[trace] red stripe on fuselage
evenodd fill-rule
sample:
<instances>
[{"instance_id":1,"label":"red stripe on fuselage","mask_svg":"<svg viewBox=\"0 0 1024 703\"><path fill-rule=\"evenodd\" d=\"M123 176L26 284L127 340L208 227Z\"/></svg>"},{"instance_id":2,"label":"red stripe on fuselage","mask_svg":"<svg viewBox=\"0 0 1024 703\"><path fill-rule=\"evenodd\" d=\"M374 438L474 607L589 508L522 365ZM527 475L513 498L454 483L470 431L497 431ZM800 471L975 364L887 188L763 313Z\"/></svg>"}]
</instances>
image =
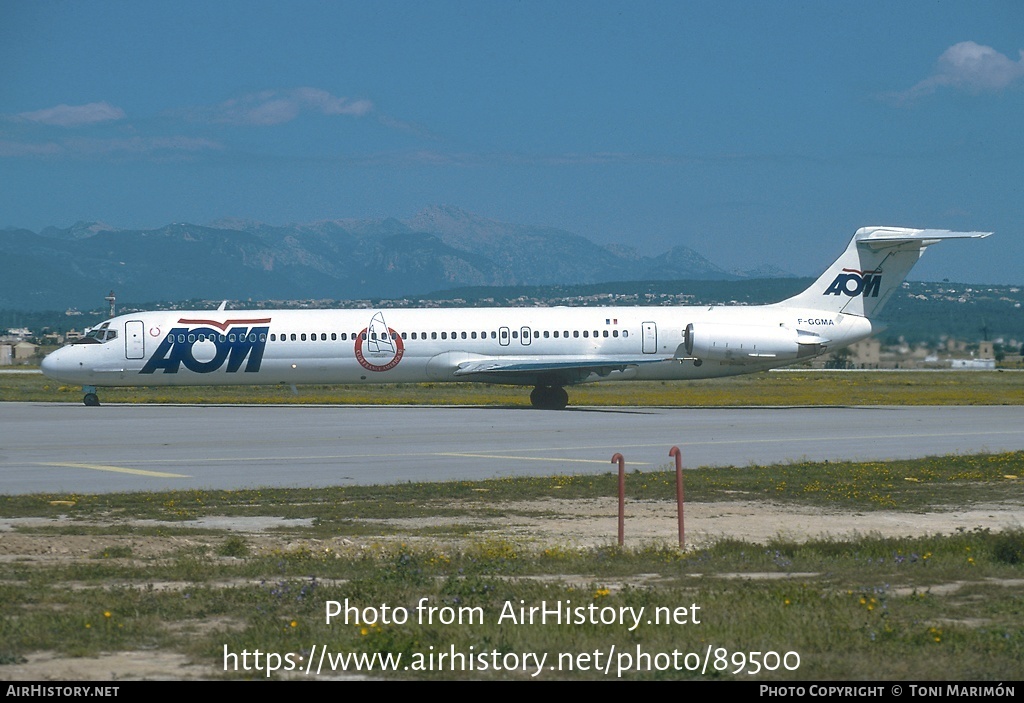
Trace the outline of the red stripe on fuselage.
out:
<instances>
[{"instance_id":1,"label":"red stripe on fuselage","mask_svg":"<svg viewBox=\"0 0 1024 703\"><path fill-rule=\"evenodd\" d=\"M237 324L257 324L270 323L272 318L250 319L227 319L223 323L211 320L201 319L187 319L181 318L178 322L182 324L197 325L209 325L217 328L225 332L229 326Z\"/></svg>"}]
</instances>

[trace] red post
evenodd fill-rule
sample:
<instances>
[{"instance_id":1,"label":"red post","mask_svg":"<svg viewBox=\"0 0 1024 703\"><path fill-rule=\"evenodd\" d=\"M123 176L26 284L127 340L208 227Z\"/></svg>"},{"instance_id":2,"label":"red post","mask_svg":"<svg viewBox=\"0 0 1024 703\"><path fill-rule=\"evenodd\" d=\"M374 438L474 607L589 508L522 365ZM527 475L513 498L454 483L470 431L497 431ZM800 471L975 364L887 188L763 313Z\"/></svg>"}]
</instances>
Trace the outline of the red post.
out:
<instances>
[{"instance_id":1,"label":"red post","mask_svg":"<svg viewBox=\"0 0 1024 703\"><path fill-rule=\"evenodd\" d=\"M618 463L618 544L621 548L624 544L624 503L625 481L624 457L619 453L615 453L611 459L611 463Z\"/></svg>"},{"instance_id":2,"label":"red post","mask_svg":"<svg viewBox=\"0 0 1024 703\"><path fill-rule=\"evenodd\" d=\"M678 529L679 547L683 550L685 543L684 520L684 491L680 449L674 445L669 452L669 456L675 458L676 476L676 488L678 512Z\"/></svg>"}]
</instances>

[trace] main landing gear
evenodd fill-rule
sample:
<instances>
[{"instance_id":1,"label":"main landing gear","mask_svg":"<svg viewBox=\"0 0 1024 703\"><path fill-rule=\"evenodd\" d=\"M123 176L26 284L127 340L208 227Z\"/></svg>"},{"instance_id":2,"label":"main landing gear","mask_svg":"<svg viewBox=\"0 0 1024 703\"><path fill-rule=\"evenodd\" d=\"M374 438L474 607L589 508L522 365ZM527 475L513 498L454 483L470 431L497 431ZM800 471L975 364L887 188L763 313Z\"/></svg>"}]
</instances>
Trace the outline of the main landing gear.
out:
<instances>
[{"instance_id":1,"label":"main landing gear","mask_svg":"<svg viewBox=\"0 0 1024 703\"><path fill-rule=\"evenodd\" d=\"M99 406L100 404L95 386L83 386L83 394L84 392L83 401L84 405L89 406Z\"/></svg>"},{"instance_id":2,"label":"main landing gear","mask_svg":"<svg viewBox=\"0 0 1024 703\"><path fill-rule=\"evenodd\" d=\"M560 410L565 409L568 403L568 395L564 388L557 386L537 386L530 394L531 403L533 407L539 409Z\"/></svg>"}]
</instances>

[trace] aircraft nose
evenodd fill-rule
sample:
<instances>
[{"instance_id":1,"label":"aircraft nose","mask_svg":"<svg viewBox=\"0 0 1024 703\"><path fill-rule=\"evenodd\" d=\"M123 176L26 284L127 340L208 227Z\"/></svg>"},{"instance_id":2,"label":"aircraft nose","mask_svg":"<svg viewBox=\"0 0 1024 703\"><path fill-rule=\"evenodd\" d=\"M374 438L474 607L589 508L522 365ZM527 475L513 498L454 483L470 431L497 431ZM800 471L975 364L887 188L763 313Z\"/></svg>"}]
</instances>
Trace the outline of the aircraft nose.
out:
<instances>
[{"instance_id":1,"label":"aircraft nose","mask_svg":"<svg viewBox=\"0 0 1024 703\"><path fill-rule=\"evenodd\" d=\"M68 370L65 355L61 354L63 350L57 350L44 357L40 364L40 369L45 376L58 380L69 380L65 378Z\"/></svg>"},{"instance_id":2,"label":"aircraft nose","mask_svg":"<svg viewBox=\"0 0 1024 703\"><path fill-rule=\"evenodd\" d=\"M52 352L43 358L40 364L40 369L44 375L50 375L54 370L56 362L54 358L56 352Z\"/></svg>"}]
</instances>

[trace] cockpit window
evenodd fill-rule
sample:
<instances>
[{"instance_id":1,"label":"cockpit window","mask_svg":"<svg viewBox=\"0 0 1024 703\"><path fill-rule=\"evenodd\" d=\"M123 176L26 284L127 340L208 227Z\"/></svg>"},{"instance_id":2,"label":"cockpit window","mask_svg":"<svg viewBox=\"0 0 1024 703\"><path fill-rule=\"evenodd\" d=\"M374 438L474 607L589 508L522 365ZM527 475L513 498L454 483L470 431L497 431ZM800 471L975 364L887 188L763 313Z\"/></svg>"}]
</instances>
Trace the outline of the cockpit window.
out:
<instances>
[{"instance_id":1,"label":"cockpit window","mask_svg":"<svg viewBox=\"0 0 1024 703\"><path fill-rule=\"evenodd\" d=\"M109 322L105 322L100 325L92 329L82 337L72 344L91 344L108 342L117 338L117 329L109 329Z\"/></svg>"}]
</instances>

